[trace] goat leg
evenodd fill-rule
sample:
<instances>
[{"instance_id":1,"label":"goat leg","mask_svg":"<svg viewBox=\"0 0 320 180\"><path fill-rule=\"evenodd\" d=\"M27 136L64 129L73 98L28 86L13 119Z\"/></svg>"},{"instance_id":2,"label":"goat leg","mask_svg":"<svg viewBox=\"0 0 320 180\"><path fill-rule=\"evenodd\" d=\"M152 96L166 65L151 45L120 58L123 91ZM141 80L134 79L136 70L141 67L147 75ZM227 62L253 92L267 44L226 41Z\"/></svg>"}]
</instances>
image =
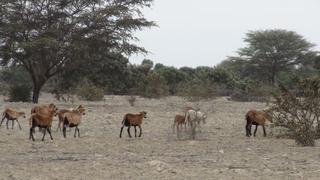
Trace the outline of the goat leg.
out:
<instances>
[{"instance_id":1,"label":"goat leg","mask_svg":"<svg viewBox=\"0 0 320 180\"><path fill-rule=\"evenodd\" d=\"M246 132L246 136L249 137L250 137L248 125L247 123L245 127Z\"/></svg>"},{"instance_id":2,"label":"goat leg","mask_svg":"<svg viewBox=\"0 0 320 180\"><path fill-rule=\"evenodd\" d=\"M119 137L121 138L122 137L122 133L124 126L124 124L121 128Z\"/></svg>"},{"instance_id":3,"label":"goat leg","mask_svg":"<svg viewBox=\"0 0 320 180\"><path fill-rule=\"evenodd\" d=\"M76 137L77 127L75 127L74 136L75 139Z\"/></svg>"},{"instance_id":4,"label":"goat leg","mask_svg":"<svg viewBox=\"0 0 320 180\"><path fill-rule=\"evenodd\" d=\"M0 126L1 127L3 122L6 117L5 115L4 115L1 121Z\"/></svg>"},{"instance_id":5,"label":"goat leg","mask_svg":"<svg viewBox=\"0 0 320 180\"><path fill-rule=\"evenodd\" d=\"M139 137L141 137L142 133L142 129L140 124L138 127L139 127L140 131Z\"/></svg>"},{"instance_id":6,"label":"goat leg","mask_svg":"<svg viewBox=\"0 0 320 180\"><path fill-rule=\"evenodd\" d=\"M135 134L135 139L137 137L136 135L137 129L136 131L136 126L134 126Z\"/></svg>"},{"instance_id":7,"label":"goat leg","mask_svg":"<svg viewBox=\"0 0 320 180\"><path fill-rule=\"evenodd\" d=\"M66 125L64 123L63 130L63 135L65 139L66 137Z\"/></svg>"},{"instance_id":8,"label":"goat leg","mask_svg":"<svg viewBox=\"0 0 320 180\"><path fill-rule=\"evenodd\" d=\"M19 119L16 120L19 126L20 130L22 129L20 124L18 120Z\"/></svg>"},{"instance_id":9,"label":"goat leg","mask_svg":"<svg viewBox=\"0 0 320 180\"><path fill-rule=\"evenodd\" d=\"M30 130L29 140L33 139L31 140L35 141L33 134L34 130L34 127L31 127Z\"/></svg>"},{"instance_id":10,"label":"goat leg","mask_svg":"<svg viewBox=\"0 0 320 180\"><path fill-rule=\"evenodd\" d=\"M79 126L76 127L78 132L78 137L80 137L80 131L78 127Z\"/></svg>"},{"instance_id":11,"label":"goat leg","mask_svg":"<svg viewBox=\"0 0 320 180\"><path fill-rule=\"evenodd\" d=\"M46 134L46 130L48 130L48 127L43 130L43 135L42 140L43 142Z\"/></svg>"},{"instance_id":12,"label":"goat leg","mask_svg":"<svg viewBox=\"0 0 320 180\"><path fill-rule=\"evenodd\" d=\"M264 137L266 137L266 132L265 127L266 126L262 125L263 129Z\"/></svg>"},{"instance_id":13,"label":"goat leg","mask_svg":"<svg viewBox=\"0 0 320 180\"><path fill-rule=\"evenodd\" d=\"M130 133L130 127L132 126L128 126L127 131L130 138L132 138L131 134Z\"/></svg>"},{"instance_id":14,"label":"goat leg","mask_svg":"<svg viewBox=\"0 0 320 180\"><path fill-rule=\"evenodd\" d=\"M7 129L9 129L8 125L9 123L9 119L7 119L6 124Z\"/></svg>"},{"instance_id":15,"label":"goat leg","mask_svg":"<svg viewBox=\"0 0 320 180\"><path fill-rule=\"evenodd\" d=\"M252 135L251 130L252 126L251 122L248 126L248 132L251 137Z\"/></svg>"},{"instance_id":16,"label":"goat leg","mask_svg":"<svg viewBox=\"0 0 320 180\"><path fill-rule=\"evenodd\" d=\"M51 140L53 140L51 133L51 129L49 128L47 128L47 130L50 136Z\"/></svg>"},{"instance_id":17,"label":"goat leg","mask_svg":"<svg viewBox=\"0 0 320 180\"><path fill-rule=\"evenodd\" d=\"M254 138L256 136L256 132L257 132L258 125L256 125L254 133Z\"/></svg>"}]
</instances>

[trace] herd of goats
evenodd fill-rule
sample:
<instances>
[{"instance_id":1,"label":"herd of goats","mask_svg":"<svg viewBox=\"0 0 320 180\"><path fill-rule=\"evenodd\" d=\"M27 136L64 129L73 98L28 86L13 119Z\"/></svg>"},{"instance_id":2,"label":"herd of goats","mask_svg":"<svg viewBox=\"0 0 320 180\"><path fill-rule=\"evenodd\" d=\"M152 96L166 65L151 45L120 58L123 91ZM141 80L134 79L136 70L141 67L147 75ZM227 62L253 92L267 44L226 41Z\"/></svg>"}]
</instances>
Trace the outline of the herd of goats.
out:
<instances>
[{"instance_id":1,"label":"herd of goats","mask_svg":"<svg viewBox=\"0 0 320 180\"><path fill-rule=\"evenodd\" d=\"M54 117L57 115L59 120L58 123L57 131L62 128L64 138L66 138L66 128L70 128L75 127L74 136L75 138L78 132L78 137L80 137L80 131L78 126L81 122L82 115L85 115L85 109L83 105L80 105L73 109L58 109L53 103L48 105L44 105L34 106L31 110L31 115L29 119L30 131L29 139L35 141L33 134L35 133L35 128L38 127L43 133L42 141L44 141L45 136L47 131L49 133L51 140L53 139L51 133L51 128ZM205 125L206 121L207 115L199 110L194 108L188 107L183 115L178 114L175 117L173 125L173 131L177 129L178 134L181 129L184 125L185 130L189 126L191 130L193 140L195 137L195 130L198 125L199 127L201 120ZM263 128L264 137L266 136L265 125L266 120L273 121L267 110L259 111L253 110L249 110L245 116L246 120L246 124L245 128L246 132L246 136L251 137L251 129L252 125L256 126L254 133L254 137L260 124ZM132 137L130 133L130 127L133 126L135 130L135 137L137 137L137 132L136 127L138 126L140 131L138 136L141 137L142 131L141 125L144 118L146 118L147 112L143 111L137 114L126 113L124 117L122 122L122 126L120 130L120 139L122 136L123 127L127 127L127 131L130 138ZM15 120L18 124L21 131L21 126L17 118L26 117L24 112L16 111L10 108L6 108L3 113L3 116L1 121L0 126L1 127L4 120L7 119L6 124L8 130L9 128L9 121L12 121L12 128L13 128Z\"/></svg>"}]
</instances>

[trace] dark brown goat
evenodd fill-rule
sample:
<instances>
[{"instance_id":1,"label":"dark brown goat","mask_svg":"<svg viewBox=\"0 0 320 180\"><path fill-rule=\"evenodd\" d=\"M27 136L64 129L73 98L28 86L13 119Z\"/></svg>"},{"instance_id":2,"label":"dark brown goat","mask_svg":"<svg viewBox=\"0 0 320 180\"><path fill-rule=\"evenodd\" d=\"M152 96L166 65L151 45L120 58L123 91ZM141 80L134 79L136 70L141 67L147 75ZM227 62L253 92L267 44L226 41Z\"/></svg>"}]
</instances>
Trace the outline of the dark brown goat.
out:
<instances>
[{"instance_id":1,"label":"dark brown goat","mask_svg":"<svg viewBox=\"0 0 320 180\"><path fill-rule=\"evenodd\" d=\"M4 120L5 119L7 119L6 123L7 129L9 129L8 124L10 119L12 122L12 128L13 130L14 122L16 120L19 126L20 130L22 129L20 124L18 120L19 117L23 116L25 119L25 114L26 113L22 112L15 111L9 108L6 108L3 113L3 116L1 121L0 126L1 127Z\"/></svg>"},{"instance_id":2,"label":"dark brown goat","mask_svg":"<svg viewBox=\"0 0 320 180\"><path fill-rule=\"evenodd\" d=\"M268 120L273 123L272 118L267 110L263 111L249 110L246 114L246 120L247 122L245 127L246 131L246 136L249 137L253 134L251 134L251 129L252 125L256 125L255 131L254 132L254 136L256 136L257 129L260 124L263 128L264 137L266 137L266 133L265 126L266 121Z\"/></svg>"},{"instance_id":3,"label":"dark brown goat","mask_svg":"<svg viewBox=\"0 0 320 180\"><path fill-rule=\"evenodd\" d=\"M137 129L136 131L136 126L138 126L140 130L139 137L141 137L142 131L141 125L142 123L143 118L147 118L146 117L147 112L143 111L138 114L134 114L128 113L124 116L122 123L122 126L120 132L120 138L122 137L122 133L123 129L126 125L127 128L128 126L127 131L130 138L132 137L130 133L130 127L133 126L134 126L135 132L135 137L137 137L136 135Z\"/></svg>"},{"instance_id":4,"label":"dark brown goat","mask_svg":"<svg viewBox=\"0 0 320 180\"><path fill-rule=\"evenodd\" d=\"M35 141L33 134L35 131L34 132L35 127L38 127L43 129L43 136L42 141L44 141L44 139L47 130L49 134L52 141L53 139L51 133L51 129L53 118L54 117L56 113L56 108L54 107L52 107L48 109L47 114L35 113L31 114L30 120L29 121L31 126L30 129L30 134L29 139Z\"/></svg>"}]
</instances>

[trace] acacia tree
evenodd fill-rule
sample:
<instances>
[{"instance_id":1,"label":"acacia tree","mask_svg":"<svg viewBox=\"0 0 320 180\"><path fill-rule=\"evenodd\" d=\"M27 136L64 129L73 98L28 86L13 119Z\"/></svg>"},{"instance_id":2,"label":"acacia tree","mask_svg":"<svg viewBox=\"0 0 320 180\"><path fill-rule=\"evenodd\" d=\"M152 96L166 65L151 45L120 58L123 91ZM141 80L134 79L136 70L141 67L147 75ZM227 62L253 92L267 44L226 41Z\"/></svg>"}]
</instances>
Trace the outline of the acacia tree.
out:
<instances>
[{"instance_id":1,"label":"acacia tree","mask_svg":"<svg viewBox=\"0 0 320 180\"><path fill-rule=\"evenodd\" d=\"M238 52L241 58L248 61L252 64L258 68L258 72L261 73L261 76L266 76L271 84L274 85L276 84L276 80L278 73L288 68L307 60L312 60L315 56L315 52L311 51L314 45L310 43L306 40L300 35L295 32L285 30L276 29L272 30L251 31L246 35L247 37L243 40L247 43L247 47L241 48Z\"/></svg>"},{"instance_id":2,"label":"acacia tree","mask_svg":"<svg viewBox=\"0 0 320 180\"><path fill-rule=\"evenodd\" d=\"M23 65L30 74L33 84L33 102L37 103L41 89L47 80L59 73L67 67L72 65L80 59L85 59L89 61L91 57L104 56L109 53L112 54L118 54L129 55L133 53L146 53L145 49L134 44L137 38L132 34L137 30L147 27L153 27L155 23L146 19L141 12L141 8L150 6L153 0L79 0L75 1L57 0L2 0L0 3L0 59L1 65L11 66L18 64Z\"/></svg>"}]
</instances>

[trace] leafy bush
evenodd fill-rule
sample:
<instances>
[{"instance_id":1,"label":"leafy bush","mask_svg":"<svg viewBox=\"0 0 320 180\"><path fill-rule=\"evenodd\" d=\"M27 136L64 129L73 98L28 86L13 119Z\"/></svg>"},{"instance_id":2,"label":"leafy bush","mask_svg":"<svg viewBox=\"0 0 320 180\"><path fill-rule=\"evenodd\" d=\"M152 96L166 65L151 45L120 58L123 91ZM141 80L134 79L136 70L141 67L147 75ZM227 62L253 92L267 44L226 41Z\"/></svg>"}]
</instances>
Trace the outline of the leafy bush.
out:
<instances>
[{"instance_id":1,"label":"leafy bush","mask_svg":"<svg viewBox=\"0 0 320 180\"><path fill-rule=\"evenodd\" d=\"M15 101L27 101L27 94L31 92L25 92L26 90L31 91L32 83L32 82L28 73L23 66L13 66L11 67L4 67L0 69L0 86L1 84L0 94L5 95L12 95L12 99ZM16 93L21 94L21 99L19 94L18 96ZM22 90L17 90L20 88ZM10 101L10 96L9 99Z\"/></svg>"},{"instance_id":2,"label":"leafy bush","mask_svg":"<svg viewBox=\"0 0 320 180\"><path fill-rule=\"evenodd\" d=\"M26 85L14 85L9 88L9 97L8 101L13 102L30 102L31 98L31 90L30 86Z\"/></svg>"},{"instance_id":3,"label":"leafy bush","mask_svg":"<svg viewBox=\"0 0 320 180\"><path fill-rule=\"evenodd\" d=\"M98 101L103 100L104 96L104 91L103 89L96 86L91 82L89 80L85 79L77 86L75 90L75 94L82 100L93 101Z\"/></svg>"},{"instance_id":4,"label":"leafy bush","mask_svg":"<svg viewBox=\"0 0 320 180\"><path fill-rule=\"evenodd\" d=\"M148 98L159 98L165 96L167 96L169 93L169 88L165 80L162 76L157 73L150 73L145 79L145 83L140 87L141 91L140 89L141 95Z\"/></svg>"},{"instance_id":5,"label":"leafy bush","mask_svg":"<svg viewBox=\"0 0 320 180\"><path fill-rule=\"evenodd\" d=\"M285 87L281 85L279 90L280 91L274 94L275 101L274 110L274 121L276 126L280 126L284 127L288 129L293 133L293 137L298 145L307 146L314 146L315 142L315 138L320 134L320 78L318 77L316 78L311 78L305 79L299 82L297 88L294 90L290 91Z\"/></svg>"}]
</instances>

